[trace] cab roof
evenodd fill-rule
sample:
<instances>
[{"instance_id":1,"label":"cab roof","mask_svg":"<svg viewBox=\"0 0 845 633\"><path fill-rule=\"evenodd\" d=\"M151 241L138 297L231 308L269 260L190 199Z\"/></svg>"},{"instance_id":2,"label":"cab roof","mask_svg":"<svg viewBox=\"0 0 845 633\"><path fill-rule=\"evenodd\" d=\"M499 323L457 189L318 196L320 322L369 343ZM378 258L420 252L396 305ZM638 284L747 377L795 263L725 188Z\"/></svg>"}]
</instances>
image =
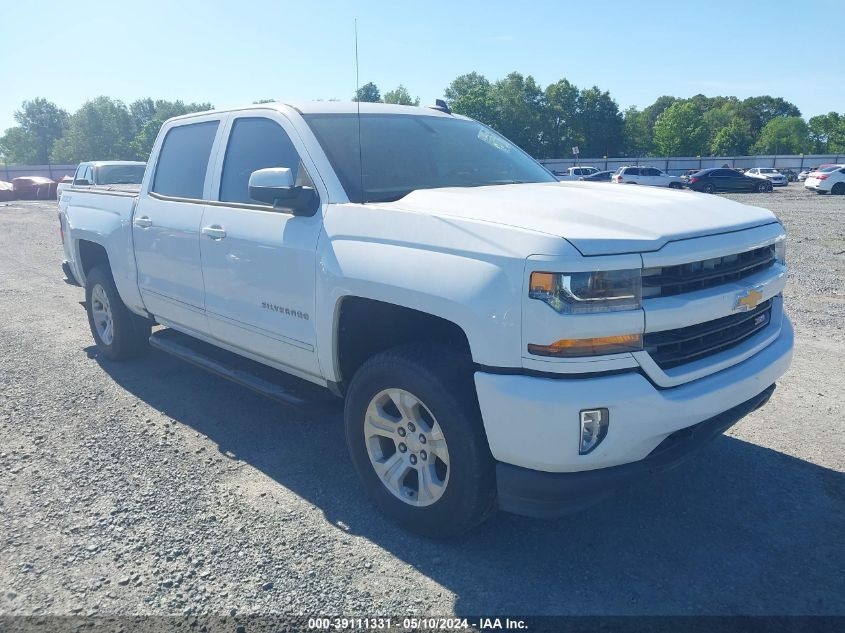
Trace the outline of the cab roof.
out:
<instances>
[{"instance_id":1,"label":"cab roof","mask_svg":"<svg viewBox=\"0 0 845 633\"><path fill-rule=\"evenodd\" d=\"M204 115L218 114L258 109L268 109L283 110L287 108L291 108L304 115L313 114L357 114L360 108L360 114L386 114L432 116L467 119L461 115L446 113L433 107L412 106L378 103L343 101L293 101L287 102L279 101L244 106L191 113L173 118L176 120Z\"/></svg>"}]
</instances>

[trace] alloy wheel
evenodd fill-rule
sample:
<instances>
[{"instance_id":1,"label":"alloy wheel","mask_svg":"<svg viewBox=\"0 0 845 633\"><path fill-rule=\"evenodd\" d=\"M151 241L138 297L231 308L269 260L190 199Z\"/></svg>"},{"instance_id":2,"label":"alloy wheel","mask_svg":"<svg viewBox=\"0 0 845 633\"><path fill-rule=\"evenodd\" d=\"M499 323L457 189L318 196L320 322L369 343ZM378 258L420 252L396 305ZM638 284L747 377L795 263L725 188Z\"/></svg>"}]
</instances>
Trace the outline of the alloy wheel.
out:
<instances>
[{"instance_id":1,"label":"alloy wheel","mask_svg":"<svg viewBox=\"0 0 845 633\"><path fill-rule=\"evenodd\" d=\"M91 292L91 309L93 320L97 334L103 344L110 346L114 339L114 324L112 312L109 300L105 290L102 285L96 283Z\"/></svg>"},{"instance_id":2,"label":"alloy wheel","mask_svg":"<svg viewBox=\"0 0 845 633\"><path fill-rule=\"evenodd\" d=\"M372 398L366 412L363 426L366 448L372 467L387 490L396 497L411 506L422 507L430 505L439 500L445 492L450 474L449 452L443 432L433 415L416 396L402 389L393 388L381 391Z\"/></svg>"}]
</instances>

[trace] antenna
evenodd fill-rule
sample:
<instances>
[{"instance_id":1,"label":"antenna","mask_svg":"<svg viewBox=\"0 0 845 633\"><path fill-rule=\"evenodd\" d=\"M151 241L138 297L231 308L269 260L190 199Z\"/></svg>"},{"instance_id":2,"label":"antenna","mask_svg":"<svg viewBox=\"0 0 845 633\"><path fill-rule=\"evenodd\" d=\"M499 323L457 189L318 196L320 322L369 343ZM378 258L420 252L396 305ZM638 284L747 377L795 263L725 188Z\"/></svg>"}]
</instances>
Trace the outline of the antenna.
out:
<instances>
[{"instance_id":1,"label":"antenna","mask_svg":"<svg viewBox=\"0 0 845 633\"><path fill-rule=\"evenodd\" d=\"M358 133L359 155L360 179L361 202L366 203L364 192L364 174L363 157L361 137L361 125L360 102L361 97L360 90L358 44L357 19L355 17L354 22L355 50L356 84L357 120Z\"/></svg>"}]
</instances>

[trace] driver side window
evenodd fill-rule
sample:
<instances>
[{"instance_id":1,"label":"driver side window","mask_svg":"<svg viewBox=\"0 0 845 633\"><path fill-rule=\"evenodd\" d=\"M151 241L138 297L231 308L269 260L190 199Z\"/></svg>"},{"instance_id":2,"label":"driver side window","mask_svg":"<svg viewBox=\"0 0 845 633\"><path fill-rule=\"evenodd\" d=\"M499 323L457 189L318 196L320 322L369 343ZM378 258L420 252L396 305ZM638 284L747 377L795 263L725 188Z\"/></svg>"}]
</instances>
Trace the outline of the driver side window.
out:
<instances>
[{"instance_id":1,"label":"driver side window","mask_svg":"<svg viewBox=\"0 0 845 633\"><path fill-rule=\"evenodd\" d=\"M314 186L311 181L291 140L282 127L276 122L264 117L243 117L235 120L229 136L221 177L219 200L247 204L263 204L250 198L248 188L249 179L252 172L260 169L278 167L291 169L296 186Z\"/></svg>"}]
</instances>

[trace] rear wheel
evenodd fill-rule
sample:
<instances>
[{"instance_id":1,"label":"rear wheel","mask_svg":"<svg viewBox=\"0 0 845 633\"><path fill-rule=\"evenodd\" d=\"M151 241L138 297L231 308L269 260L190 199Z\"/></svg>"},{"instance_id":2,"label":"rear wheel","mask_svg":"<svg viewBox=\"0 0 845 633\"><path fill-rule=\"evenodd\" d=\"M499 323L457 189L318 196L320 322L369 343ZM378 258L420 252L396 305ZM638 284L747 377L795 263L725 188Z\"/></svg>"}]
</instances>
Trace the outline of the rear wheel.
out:
<instances>
[{"instance_id":1,"label":"rear wheel","mask_svg":"<svg viewBox=\"0 0 845 633\"><path fill-rule=\"evenodd\" d=\"M711 183L707 183L702 186L702 187L701 191L704 193L711 194L715 192L715 186Z\"/></svg>"},{"instance_id":2,"label":"rear wheel","mask_svg":"<svg viewBox=\"0 0 845 633\"><path fill-rule=\"evenodd\" d=\"M123 303L118 293L109 270L95 267L86 276L86 307L90 328L99 352L108 359L119 360L136 356L144 350L150 335L151 326L149 321L130 312Z\"/></svg>"},{"instance_id":3,"label":"rear wheel","mask_svg":"<svg viewBox=\"0 0 845 633\"><path fill-rule=\"evenodd\" d=\"M444 346L415 344L382 352L369 360L355 373L347 394L344 419L348 446L353 464L367 492L381 511L406 529L429 537L442 538L457 535L479 525L495 508L495 481L494 462L487 444L475 395L471 363Z\"/></svg>"},{"instance_id":4,"label":"rear wheel","mask_svg":"<svg viewBox=\"0 0 845 633\"><path fill-rule=\"evenodd\" d=\"M841 183L837 183L832 187L831 192L834 195L845 195L845 183L839 182Z\"/></svg>"}]
</instances>

